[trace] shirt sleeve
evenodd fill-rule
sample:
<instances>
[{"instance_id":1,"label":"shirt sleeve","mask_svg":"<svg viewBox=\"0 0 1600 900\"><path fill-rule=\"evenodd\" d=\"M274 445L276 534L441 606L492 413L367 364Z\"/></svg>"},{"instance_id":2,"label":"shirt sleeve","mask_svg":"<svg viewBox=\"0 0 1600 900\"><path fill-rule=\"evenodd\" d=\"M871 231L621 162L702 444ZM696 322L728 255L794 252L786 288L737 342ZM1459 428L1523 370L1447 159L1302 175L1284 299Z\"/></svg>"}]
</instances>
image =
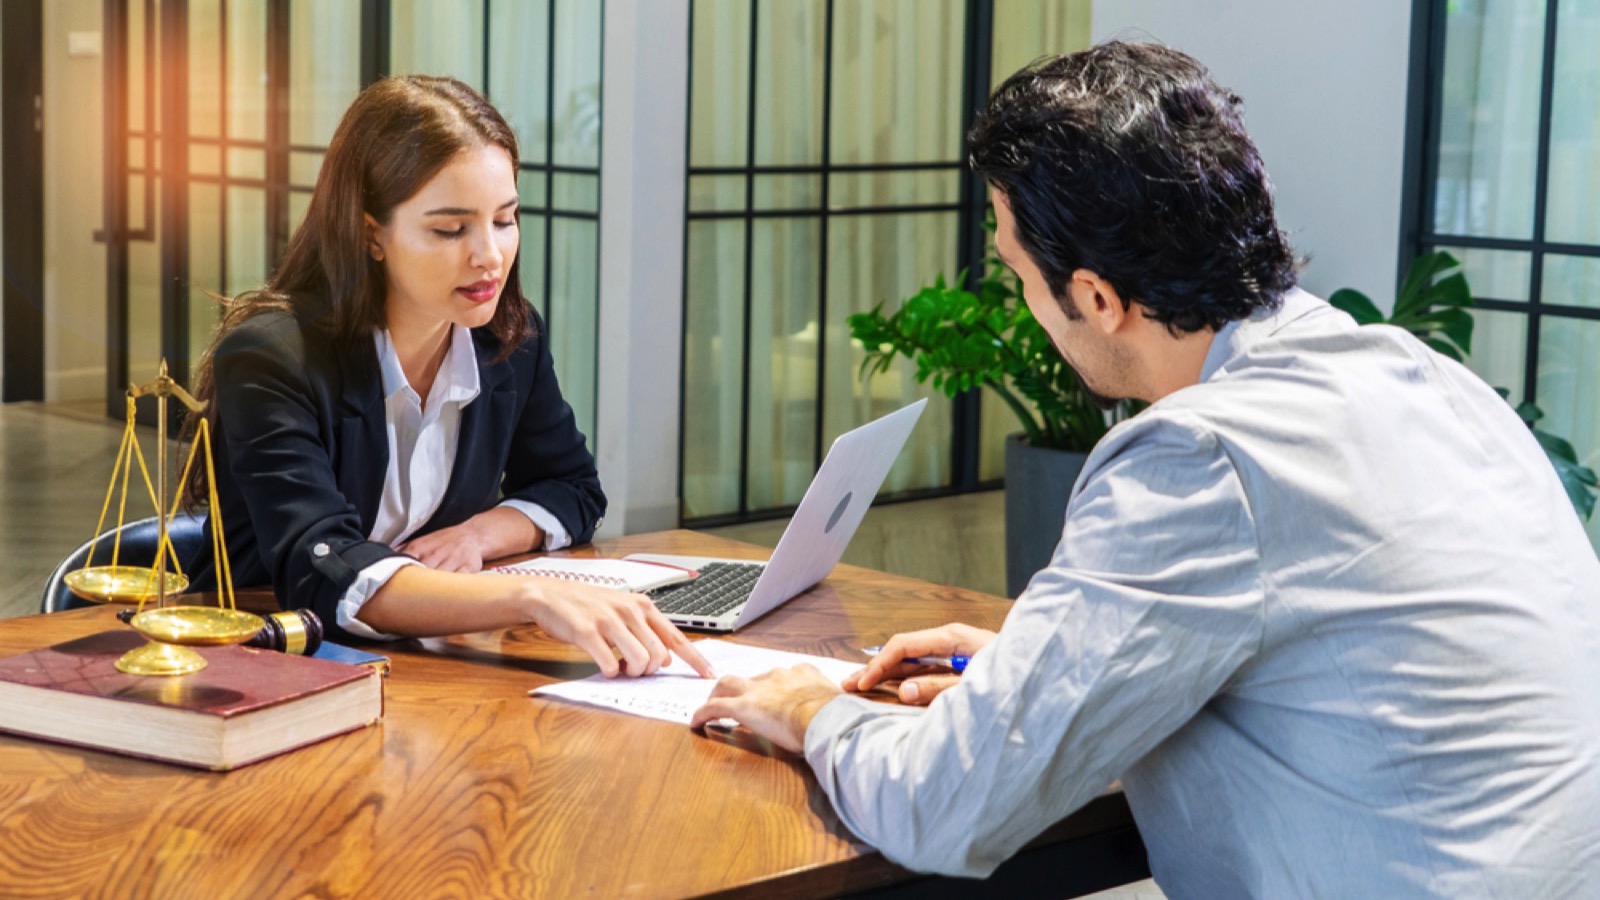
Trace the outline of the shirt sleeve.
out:
<instances>
[{"instance_id":1,"label":"shirt sleeve","mask_svg":"<svg viewBox=\"0 0 1600 900\"><path fill-rule=\"evenodd\" d=\"M339 627L354 636L376 640L399 640L402 636L383 633L378 631L357 618L361 609L400 569L413 565L423 565L417 560L407 556L393 556L378 561L359 571L355 581L338 601L336 612L336 622Z\"/></svg>"},{"instance_id":2,"label":"shirt sleeve","mask_svg":"<svg viewBox=\"0 0 1600 900\"><path fill-rule=\"evenodd\" d=\"M543 544L537 549L547 551L563 549L573 543L571 537L558 517L553 513L539 504L508 498L498 505L517 510L526 516L532 523L543 531L545 536Z\"/></svg>"},{"instance_id":3,"label":"shirt sleeve","mask_svg":"<svg viewBox=\"0 0 1600 900\"><path fill-rule=\"evenodd\" d=\"M337 603L364 569L399 552L383 543L371 541L361 526L359 513L341 490L325 428L320 421L322 397L317 363L310 360L296 323L266 313L231 330L214 353L214 376L226 467L248 515L229 518L228 530L248 529L282 608L313 608L324 621L338 623Z\"/></svg>"},{"instance_id":4,"label":"shirt sleeve","mask_svg":"<svg viewBox=\"0 0 1600 900\"><path fill-rule=\"evenodd\" d=\"M941 693L926 710L910 712L848 695L833 700L816 715L806 734L806 757L845 824L889 858L912 869L965 876L985 876L1037 834L1087 802L1195 714L1260 647L1262 598L1254 523L1236 470L1216 438L1196 421L1156 417L1151 410L1112 433L1091 456L1069 504L1063 534L1048 567L1037 574L1014 606L997 638L975 655L958 686Z\"/></svg>"}]
</instances>

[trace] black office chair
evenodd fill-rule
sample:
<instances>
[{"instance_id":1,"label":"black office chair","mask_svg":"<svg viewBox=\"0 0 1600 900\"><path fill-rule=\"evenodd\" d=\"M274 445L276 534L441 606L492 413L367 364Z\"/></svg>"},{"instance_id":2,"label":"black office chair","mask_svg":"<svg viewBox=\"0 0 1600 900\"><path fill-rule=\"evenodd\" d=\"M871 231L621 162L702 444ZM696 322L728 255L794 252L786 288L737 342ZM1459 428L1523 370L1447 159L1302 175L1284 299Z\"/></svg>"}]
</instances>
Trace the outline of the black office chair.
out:
<instances>
[{"instance_id":1,"label":"black office chair","mask_svg":"<svg viewBox=\"0 0 1600 900\"><path fill-rule=\"evenodd\" d=\"M52 573L46 583L40 605L40 612L49 613L93 604L76 596L64 582L65 575L84 566L90 555L90 548L94 546L94 562L98 565L110 565L116 530L112 528L93 541L84 543L65 558ZM154 565L159 539L158 518L152 517L123 524L118 565L149 566ZM204 519L180 513L169 524L169 536L180 563L194 558L205 540Z\"/></svg>"}]
</instances>

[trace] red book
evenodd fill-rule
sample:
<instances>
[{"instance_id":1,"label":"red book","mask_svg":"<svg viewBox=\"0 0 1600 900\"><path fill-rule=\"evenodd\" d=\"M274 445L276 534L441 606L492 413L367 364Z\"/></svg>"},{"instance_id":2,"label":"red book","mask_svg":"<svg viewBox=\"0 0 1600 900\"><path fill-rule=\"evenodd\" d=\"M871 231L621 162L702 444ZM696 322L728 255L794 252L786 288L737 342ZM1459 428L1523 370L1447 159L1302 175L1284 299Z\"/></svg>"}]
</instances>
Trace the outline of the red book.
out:
<instances>
[{"instance_id":1,"label":"red book","mask_svg":"<svg viewBox=\"0 0 1600 900\"><path fill-rule=\"evenodd\" d=\"M0 659L0 730L65 743L214 770L228 770L364 726L383 717L382 676L373 668L238 646L197 648L209 663L203 670L182 676L136 676L116 671L114 662L127 651L142 645L146 639L129 629L106 632Z\"/></svg>"}]
</instances>

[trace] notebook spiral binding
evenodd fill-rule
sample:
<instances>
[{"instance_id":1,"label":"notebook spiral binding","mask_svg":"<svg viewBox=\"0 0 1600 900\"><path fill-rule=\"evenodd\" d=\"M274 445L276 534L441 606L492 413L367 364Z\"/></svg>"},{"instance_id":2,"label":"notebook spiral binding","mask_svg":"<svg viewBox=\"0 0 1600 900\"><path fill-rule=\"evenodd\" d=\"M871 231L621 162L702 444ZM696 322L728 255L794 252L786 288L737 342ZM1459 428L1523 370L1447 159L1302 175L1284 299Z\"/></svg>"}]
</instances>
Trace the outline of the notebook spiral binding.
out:
<instances>
[{"instance_id":1,"label":"notebook spiral binding","mask_svg":"<svg viewBox=\"0 0 1600 900\"><path fill-rule=\"evenodd\" d=\"M510 574L557 578L597 586L624 590L628 589L628 584L623 578L566 570L544 568L536 569L512 564L496 567L497 572Z\"/></svg>"}]
</instances>

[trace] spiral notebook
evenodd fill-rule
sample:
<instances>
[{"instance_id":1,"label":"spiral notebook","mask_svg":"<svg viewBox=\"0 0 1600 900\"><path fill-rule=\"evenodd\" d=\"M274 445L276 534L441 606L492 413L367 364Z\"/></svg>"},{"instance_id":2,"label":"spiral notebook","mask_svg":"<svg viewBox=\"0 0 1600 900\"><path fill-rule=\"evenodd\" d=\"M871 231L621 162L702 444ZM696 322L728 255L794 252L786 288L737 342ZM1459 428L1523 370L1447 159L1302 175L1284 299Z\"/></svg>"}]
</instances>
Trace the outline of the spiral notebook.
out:
<instances>
[{"instance_id":1,"label":"spiral notebook","mask_svg":"<svg viewBox=\"0 0 1600 900\"><path fill-rule=\"evenodd\" d=\"M667 563L597 558L570 558L542 557L523 562L494 567L488 571L506 574L539 576L565 579L619 590L641 592L694 579L698 573L693 569Z\"/></svg>"}]
</instances>

